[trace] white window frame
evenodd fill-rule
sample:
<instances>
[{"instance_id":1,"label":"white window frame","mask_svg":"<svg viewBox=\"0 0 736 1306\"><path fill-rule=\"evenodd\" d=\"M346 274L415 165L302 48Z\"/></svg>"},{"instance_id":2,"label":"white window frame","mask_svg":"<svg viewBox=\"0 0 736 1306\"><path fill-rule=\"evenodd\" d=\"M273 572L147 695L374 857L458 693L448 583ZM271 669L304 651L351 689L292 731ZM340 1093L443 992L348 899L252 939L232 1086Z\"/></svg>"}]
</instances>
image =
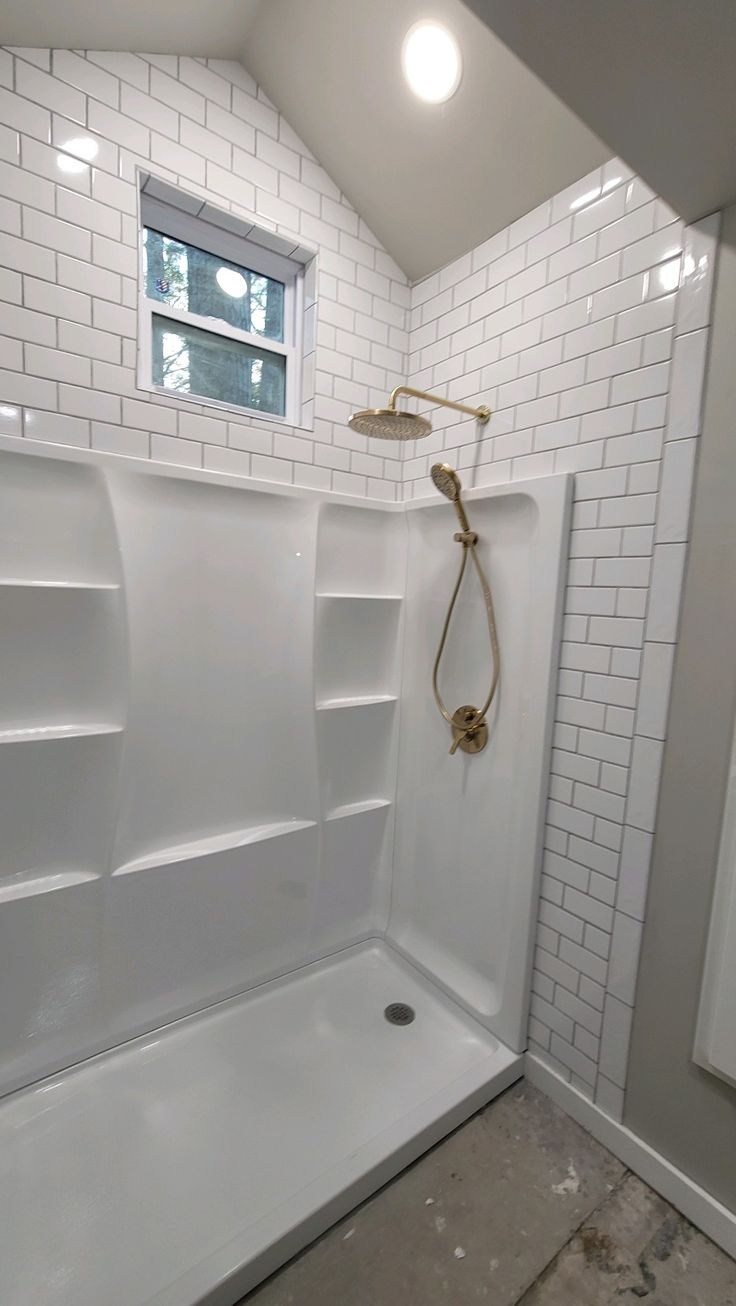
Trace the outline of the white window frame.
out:
<instances>
[{"instance_id":1,"label":"white window frame","mask_svg":"<svg viewBox=\"0 0 736 1306\"><path fill-rule=\"evenodd\" d=\"M248 235L226 230L157 198L141 193L140 232L138 387L185 403L247 415L257 420L300 426L303 352L304 264L264 247ZM149 298L146 294L144 233L149 227L173 239L198 248L253 272L276 280L284 284L284 342L232 327L226 322L192 313ZM272 413L154 384L152 377L153 315L255 347L260 351L285 357L285 414ZM258 231L258 236L267 240L270 233Z\"/></svg>"}]
</instances>

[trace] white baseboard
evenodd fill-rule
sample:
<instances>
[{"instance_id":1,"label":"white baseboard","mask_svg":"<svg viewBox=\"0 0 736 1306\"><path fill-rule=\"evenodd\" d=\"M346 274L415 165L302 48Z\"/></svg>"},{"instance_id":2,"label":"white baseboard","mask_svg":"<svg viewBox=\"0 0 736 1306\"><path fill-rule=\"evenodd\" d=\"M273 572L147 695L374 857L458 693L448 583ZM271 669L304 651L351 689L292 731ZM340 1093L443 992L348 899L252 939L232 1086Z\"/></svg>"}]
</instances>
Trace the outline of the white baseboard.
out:
<instances>
[{"instance_id":1,"label":"white baseboard","mask_svg":"<svg viewBox=\"0 0 736 1306\"><path fill-rule=\"evenodd\" d=\"M526 1053L525 1076L634 1172L669 1202L730 1256L736 1259L736 1213L732 1212L622 1124L614 1120L538 1059Z\"/></svg>"}]
</instances>

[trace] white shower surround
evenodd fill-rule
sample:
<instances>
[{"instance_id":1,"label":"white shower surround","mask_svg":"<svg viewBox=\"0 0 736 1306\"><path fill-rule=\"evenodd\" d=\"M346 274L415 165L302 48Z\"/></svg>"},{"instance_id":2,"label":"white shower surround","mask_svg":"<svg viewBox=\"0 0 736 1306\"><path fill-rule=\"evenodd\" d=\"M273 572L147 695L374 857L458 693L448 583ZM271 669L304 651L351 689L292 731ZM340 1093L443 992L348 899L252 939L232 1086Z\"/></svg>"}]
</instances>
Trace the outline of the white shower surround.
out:
<instances>
[{"instance_id":1,"label":"white shower surround","mask_svg":"<svg viewBox=\"0 0 736 1306\"><path fill-rule=\"evenodd\" d=\"M41 439L384 499L424 492L427 452L439 450L479 485L562 470L575 473L576 501L554 759L532 1036L533 1051L610 1114L620 1118L661 751L664 738L705 364L718 215L686 230L619 159L593 173L410 291L403 276L276 109L239 65L171 56L0 50L1 155L6 199L0 214L1 430ZM135 291L135 169L137 165L317 249L319 268L314 431L276 426L140 393L134 389ZM349 410L381 399L409 376L460 399L490 400L497 412L479 448L473 430L437 410L434 434L417 459L353 434L343 426ZM93 173L59 183L52 142L81 124L96 135L102 149ZM643 281L684 248L677 292L640 305Z\"/></svg>"},{"instance_id":2,"label":"white shower surround","mask_svg":"<svg viewBox=\"0 0 736 1306\"><path fill-rule=\"evenodd\" d=\"M0 822L4 833L0 887L0 1090L0 1163L5 1191L20 1193L0 1231L3 1300L75 1306L230 1302L522 1072L571 485L564 475L469 492L469 510L494 587L505 678L493 711L491 742L481 755L449 754L450 735L431 698L430 664L459 559L449 503L385 505L0 437L0 598L13 634L0 677ZM451 703L477 695L490 671L473 576L464 588L441 674ZM397 999L415 1006L418 1019L406 1030L387 1024L383 1008Z\"/></svg>"}]
</instances>

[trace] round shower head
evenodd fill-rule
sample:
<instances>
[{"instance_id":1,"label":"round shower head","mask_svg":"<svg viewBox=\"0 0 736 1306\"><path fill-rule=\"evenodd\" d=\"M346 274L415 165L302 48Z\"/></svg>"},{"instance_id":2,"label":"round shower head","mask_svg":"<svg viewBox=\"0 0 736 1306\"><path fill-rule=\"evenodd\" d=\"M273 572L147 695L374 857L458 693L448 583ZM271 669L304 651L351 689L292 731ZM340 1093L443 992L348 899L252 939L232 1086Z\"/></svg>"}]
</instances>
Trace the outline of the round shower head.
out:
<instances>
[{"instance_id":1,"label":"round shower head","mask_svg":"<svg viewBox=\"0 0 736 1306\"><path fill-rule=\"evenodd\" d=\"M431 477L436 488L451 501L455 502L459 499L461 488L461 482L455 470L447 464L436 463L431 467Z\"/></svg>"},{"instance_id":2,"label":"round shower head","mask_svg":"<svg viewBox=\"0 0 736 1306\"><path fill-rule=\"evenodd\" d=\"M404 410L392 408L386 408L362 411L351 415L348 420L348 424L353 430L372 438L403 440L419 439L428 435L431 430L431 424L428 419Z\"/></svg>"}]
</instances>

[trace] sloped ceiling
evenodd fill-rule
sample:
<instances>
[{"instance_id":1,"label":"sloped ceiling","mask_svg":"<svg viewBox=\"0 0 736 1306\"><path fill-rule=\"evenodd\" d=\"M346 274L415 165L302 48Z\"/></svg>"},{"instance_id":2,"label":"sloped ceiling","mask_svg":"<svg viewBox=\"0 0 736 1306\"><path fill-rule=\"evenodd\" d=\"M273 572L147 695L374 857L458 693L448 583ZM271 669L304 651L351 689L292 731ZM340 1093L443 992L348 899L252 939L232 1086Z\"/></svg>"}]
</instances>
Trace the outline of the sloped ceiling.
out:
<instances>
[{"instance_id":1,"label":"sloped ceiling","mask_svg":"<svg viewBox=\"0 0 736 1306\"><path fill-rule=\"evenodd\" d=\"M458 0L263 0L243 47L243 62L286 116L411 280L419 279L482 241L612 155L598 139ZM454 31L463 56L463 78L456 94L446 105L434 106L417 101L403 80L400 61L402 40L409 27L420 18L436 18Z\"/></svg>"},{"instance_id":2,"label":"sloped ceiling","mask_svg":"<svg viewBox=\"0 0 736 1306\"><path fill-rule=\"evenodd\" d=\"M730 0L555 0L467 0L471 8L602 138L689 222L736 201L736 2Z\"/></svg>"},{"instance_id":3,"label":"sloped ceiling","mask_svg":"<svg viewBox=\"0 0 736 1306\"><path fill-rule=\"evenodd\" d=\"M0 0L0 44L7 46L135 51L239 59L249 27L263 0L160 0L67 0Z\"/></svg>"},{"instance_id":4,"label":"sloped ceiling","mask_svg":"<svg viewBox=\"0 0 736 1306\"><path fill-rule=\"evenodd\" d=\"M476 245L612 154L459 0L241 0L126 0L122 4L85 0L0 0L0 39L3 44L178 53L241 59L412 280L422 277ZM403 81L399 57L404 34L417 18L437 18L453 29L462 50L465 71L458 92L446 106L431 106L417 101Z\"/></svg>"}]
</instances>

